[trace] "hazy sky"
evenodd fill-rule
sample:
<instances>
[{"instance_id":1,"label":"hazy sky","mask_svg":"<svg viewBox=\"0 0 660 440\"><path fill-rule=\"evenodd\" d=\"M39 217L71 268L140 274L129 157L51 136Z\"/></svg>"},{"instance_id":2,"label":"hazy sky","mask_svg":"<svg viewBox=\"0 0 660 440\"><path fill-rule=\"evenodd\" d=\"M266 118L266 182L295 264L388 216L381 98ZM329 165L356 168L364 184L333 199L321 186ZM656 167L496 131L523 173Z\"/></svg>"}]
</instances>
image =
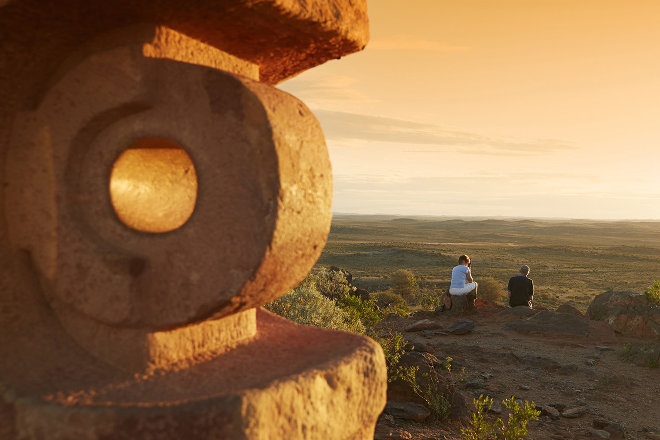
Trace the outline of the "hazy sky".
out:
<instances>
[{"instance_id":1,"label":"hazy sky","mask_svg":"<svg viewBox=\"0 0 660 440\"><path fill-rule=\"evenodd\" d=\"M660 218L660 0L370 0L371 40L365 51L319 66L279 85L302 100L315 112L324 129L332 161L335 184L333 212L445 215L595 218Z\"/></svg>"}]
</instances>

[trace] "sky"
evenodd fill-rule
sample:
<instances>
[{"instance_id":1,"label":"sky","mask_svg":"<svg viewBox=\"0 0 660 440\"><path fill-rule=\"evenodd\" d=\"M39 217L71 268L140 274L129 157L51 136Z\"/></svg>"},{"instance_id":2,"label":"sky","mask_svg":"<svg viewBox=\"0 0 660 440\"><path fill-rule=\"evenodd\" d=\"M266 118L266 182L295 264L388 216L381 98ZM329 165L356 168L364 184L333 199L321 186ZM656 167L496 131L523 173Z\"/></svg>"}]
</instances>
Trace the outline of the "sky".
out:
<instances>
[{"instance_id":1,"label":"sky","mask_svg":"<svg viewBox=\"0 0 660 440\"><path fill-rule=\"evenodd\" d=\"M660 219L660 25L660 0L369 0L371 40L364 51L321 65L277 86L299 98L313 110L324 131L334 170L334 213L505 217L545 217L610 219Z\"/></svg>"}]
</instances>

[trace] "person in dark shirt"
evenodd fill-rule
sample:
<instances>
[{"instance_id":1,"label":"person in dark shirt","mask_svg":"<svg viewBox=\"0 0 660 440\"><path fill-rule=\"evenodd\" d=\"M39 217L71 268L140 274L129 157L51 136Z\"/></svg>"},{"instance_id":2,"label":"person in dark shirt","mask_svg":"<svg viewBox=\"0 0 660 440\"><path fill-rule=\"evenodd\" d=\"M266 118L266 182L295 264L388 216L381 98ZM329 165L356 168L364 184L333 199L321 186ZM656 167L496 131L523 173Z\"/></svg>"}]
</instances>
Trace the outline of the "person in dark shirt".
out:
<instances>
[{"instance_id":1,"label":"person in dark shirt","mask_svg":"<svg viewBox=\"0 0 660 440\"><path fill-rule=\"evenodd\" d=\"M534 291L533 282L528 276L530 269L526 264L520 267L520 274L510 278L507 289L509 292L509 304L511 307L522 306L526 306L532 308L532 304Z\"/></svg>"}]
</instances>

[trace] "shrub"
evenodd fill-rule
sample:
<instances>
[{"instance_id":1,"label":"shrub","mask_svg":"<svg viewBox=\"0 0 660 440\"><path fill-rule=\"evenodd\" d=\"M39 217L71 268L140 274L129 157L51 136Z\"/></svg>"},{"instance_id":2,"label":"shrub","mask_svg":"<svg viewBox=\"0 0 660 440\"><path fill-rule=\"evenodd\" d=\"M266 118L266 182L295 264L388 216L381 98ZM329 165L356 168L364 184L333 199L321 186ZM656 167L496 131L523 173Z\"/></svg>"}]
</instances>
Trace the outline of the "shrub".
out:
<instances>
[{"instance_id":1,"label":"shrub","mask_svg":"<svg viewBox=\"0 0 660 440\"><path fill-rule=\"evenodd\" d=\"M388 332L374 339L381 345L385 356L387 371L388 382L391 382L400 377L403 368L400 364L400 359L404 352L404 347L408 342L401 333L395 332L388 330Z\"/></svg>"},{"instance_id":2,"label":"shrub","mask_svg":"<svg viewBox=\"0 0 660 440\"><path fill-rule=\"evenodd\" d=\"M395 314L402 316L408 316L410 313L407 303L403 297L391 291L386 291L382 292L378 292L371 295L376 299L376 302L381 309L384 315Z\"/></svg>"},{"instance_id":3,"label":"shrub","mask_svg":"<svg viewBox=\"0 0 660 440\"><path fill-rule=\"evenodd\" d=\"M391 290L395 293L405 297L411 297L419 292L419 287L414 275L411 271L404 269L400 269L391 274L391 283L392 281Z\"/></svg>"},{"instance_id":4,"label":"shrub","mask_svg":"<svg viewBox=\"0 0 660 440\"><path fill-rule=\"evenodd\" d=\"M660 305L660 280L655 280L646 290L644 293L651 303L656 305Z\"/></svg>"},{"instance_id":5,"label":"shrub","mask_svg":"<svg viewBox=\"0 0 660 440\"><path fill-rule=\"evenodd\" d=\"M489 440L493 439L502 440L523 440L527 435L527 425L530 420L537 420L540 413L535 407L534 402L528 402L526 401L521 404L512 397L503 401L504 405L509 411L508 421L504 423L501 418L497 418L494 423L490 423L485 420L485 414L492 406L494 400L490 397L482 395L474 400L475 411L472 415L467 427L460 430L466 440Z\"/></svg>"},{"instance_id":6,"label":"shrub","mask_svg":"<svg viewBox=\"0 0 660 440\"><path fill-rule=\"evenodd\" d=\"M318 292L327 297L334 300L337 300L350 294L351 287L348 282L344 273L340 271L331 271L325 268L321 268L318 272L309 274L301 284L305 284L309 283L313 284Z\"/></svg>"},{"instance_id":7,"label":"shrub","mask_svg":"<svg viewBox=\"0 0 660 440\"><path fill-rule=\"evenodd\" d=\"M376 302L375 300L363 300L357 296L347 295L336 301L336 305L348 315L350 321L359 321L366 327L372 327L382 320L382 316L377 309Z\"/></svg>"},{"instance_id":8,"label":"shrub","mask_svg":"<svg viewBox=\"0 0 660 440\"><path fill-rule=\"evenodd\" d=\"M623 348L620 354L623 360L633 363L639 366L645 366L651 368L660 368L660 344L653 342L647 342L649 343L635 344L630 343L624 344Z\"/></svg>"},{"instance_id":9,"label":"shrub","mask_svg":"<svg viewBox=\"0 0 660 440\"><path fill-rule=\"evenodd\" d=\"M288 293L270 303L265 305L265 308L277 314L300 324L364 334L365 328L361 321L338 307L335 302L318 292L312 283L303 283Z\"/></svg>"},{"instance_id":10,"label":"shrub","mask_svg":"<svg viewBox=\"0 0 660 440\"><path fill-rule=\"evenodd\" d=\"M487 299L496 303L504 303L508 302L508 294L506 289L504 283L498 281L491 277L486 277L478 280L478 297L482 298Z\"/></svg>"},{"instance_id":11,"label":"shrub","mask_svg":"<svg viewBox=\"0 0 660 440\"><path fill-rule=\"evenodd\" d=\"M448 396L438 391L440 379L432 366L430 372L423 375L429 379L423 387L418 380L419 372L419 366L409 366L405 367L400 364L400 359L404 353L404 348L408 342L400 333L389 330L389 332L376 339L383 349L386 359L388 382L392 382L395 380L401 380L408 383L415 394L424 400L431 412L433 418L440 420L445 420L450 416L451 406ZM450 372L452 358L448 357L441 363L441 368Z\"/></svg>"},{"instance_id":12,"label":"shrub","mask_svg":"<svg viewBox=\"0 0 660 440\"><path fill-rule=\"evenodd\" d=\"M435 308L442 304L442 297L443 293L436 290L420 290L420 292L413 298L414 304L420 306L425 310L435 310Z\"/></svg>"},{"instance_id":13,"label":"shrub","mask_svg":"<svg viewBox=\"0 0 660 440\"><path fill-rule=\"evenodd\" d=\"M427 373L422 374L427 379L426 386L422 387L418 381L418 374L420 374L418 368L404 370L407 374L401 378L410 384L415 394L419 397L424 400L431 412L432 418L438 420L445 420L450 416L451 410L451 404L449 400L449 396L439 391L440 385L440 379L434 367ZM451 368L451 362L452 358L448 357L442 364L442 368L450 372Z\"/></svg>"}]
</instances>

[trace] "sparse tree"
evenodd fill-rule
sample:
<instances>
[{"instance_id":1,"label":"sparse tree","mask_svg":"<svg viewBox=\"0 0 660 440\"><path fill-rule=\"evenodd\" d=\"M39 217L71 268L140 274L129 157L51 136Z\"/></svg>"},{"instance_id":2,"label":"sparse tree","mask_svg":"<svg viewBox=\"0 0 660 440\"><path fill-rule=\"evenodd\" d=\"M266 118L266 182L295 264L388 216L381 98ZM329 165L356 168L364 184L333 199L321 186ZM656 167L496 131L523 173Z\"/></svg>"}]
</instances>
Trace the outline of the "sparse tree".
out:
<instances>
[{"instance_id":1,"label":"sparse tree","mask_svg":"<svg viewBox=\"0 0 660 440\"><path fill-rule=\"evenodd\" d=\"M409 298L415 295L419 292L419 286L413 273L409 270L403 269L399 269L392 274L391 277L392 284L391 288L393 292L402 296L405 298Z\"/></svg>"}]
</instances>

